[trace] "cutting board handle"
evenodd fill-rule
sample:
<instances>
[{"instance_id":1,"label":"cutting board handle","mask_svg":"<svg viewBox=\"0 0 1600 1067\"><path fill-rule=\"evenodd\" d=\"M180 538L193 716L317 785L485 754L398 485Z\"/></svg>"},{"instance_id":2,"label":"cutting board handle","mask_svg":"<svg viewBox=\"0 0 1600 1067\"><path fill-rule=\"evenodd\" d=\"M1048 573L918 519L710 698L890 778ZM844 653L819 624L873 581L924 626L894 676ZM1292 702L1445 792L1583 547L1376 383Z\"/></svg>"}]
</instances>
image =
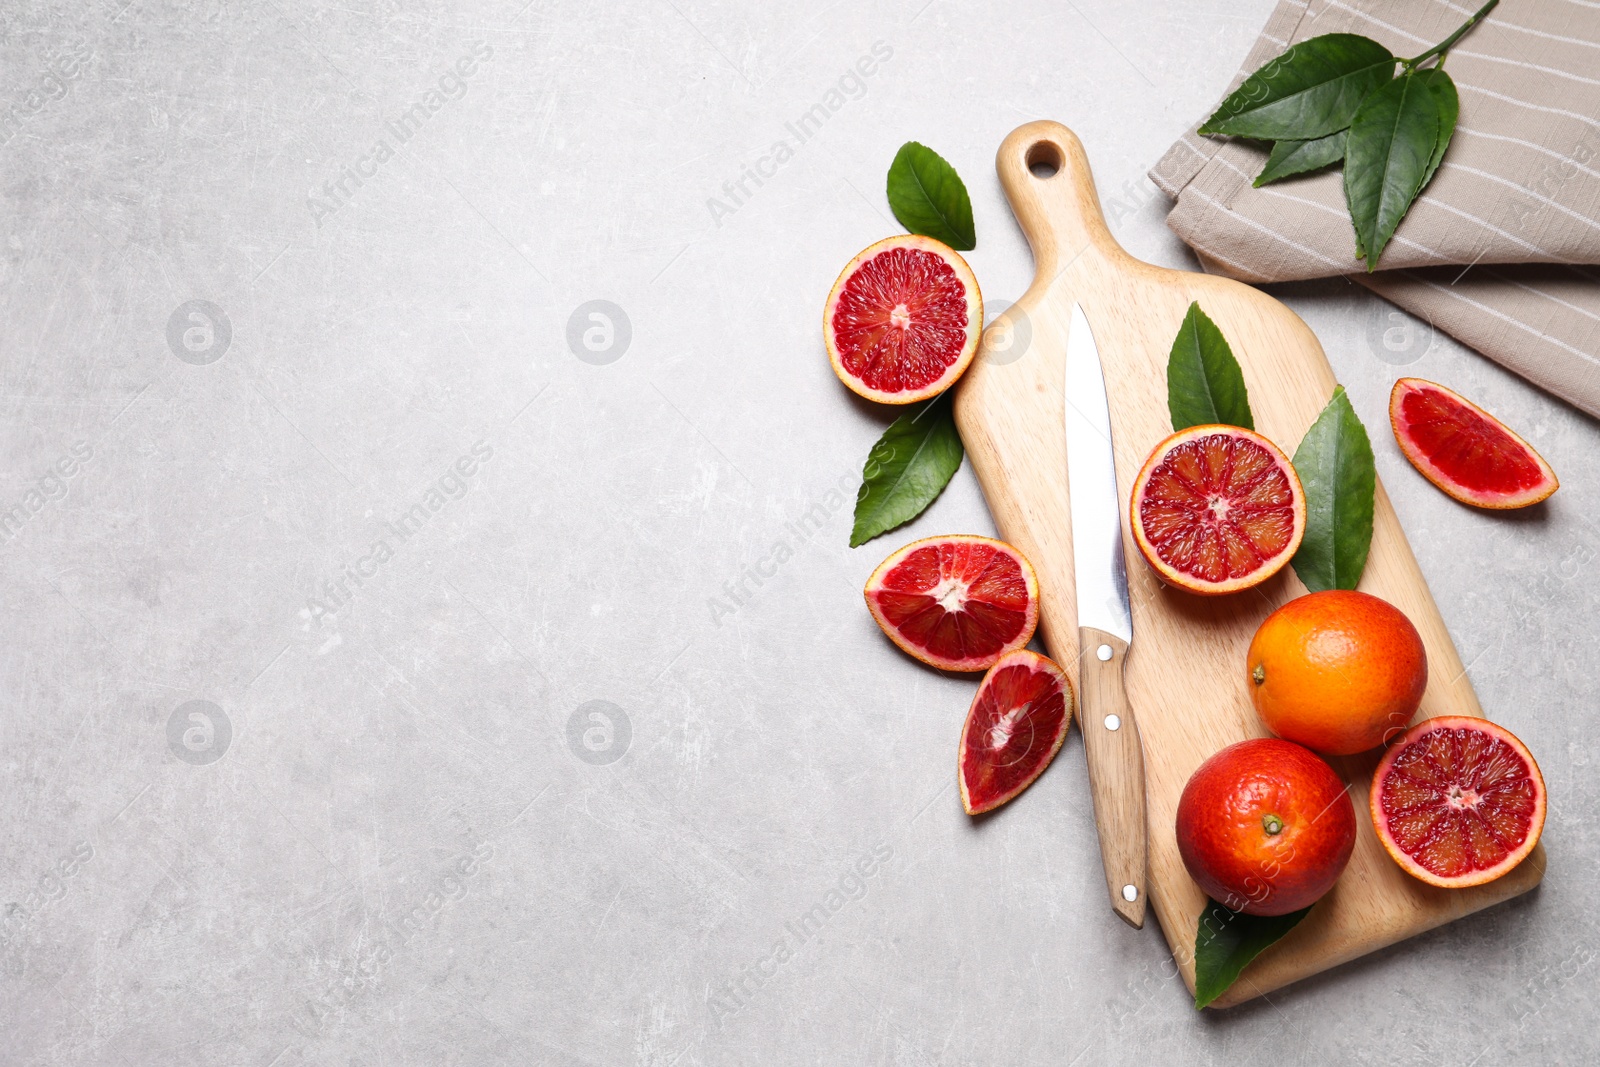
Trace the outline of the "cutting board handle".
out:
<instances>
[{"instance_id":1,"label":"cutting board handle","mask_svg":"<svg viewBox=\"0 0 1600 1067\"><path fill-rule=\"evenodd\" d=\"M1077 259L1086 255L1099 255L1117 262L1130 259L1107 229L1085 150L1076 135L1066 127L1053 121L1035 121L1016 128L1003 142L997 155L997 171L1010 205L1032 249L1036 265L1036 281L1051 282Z\"/></svg>"}]
</instances>

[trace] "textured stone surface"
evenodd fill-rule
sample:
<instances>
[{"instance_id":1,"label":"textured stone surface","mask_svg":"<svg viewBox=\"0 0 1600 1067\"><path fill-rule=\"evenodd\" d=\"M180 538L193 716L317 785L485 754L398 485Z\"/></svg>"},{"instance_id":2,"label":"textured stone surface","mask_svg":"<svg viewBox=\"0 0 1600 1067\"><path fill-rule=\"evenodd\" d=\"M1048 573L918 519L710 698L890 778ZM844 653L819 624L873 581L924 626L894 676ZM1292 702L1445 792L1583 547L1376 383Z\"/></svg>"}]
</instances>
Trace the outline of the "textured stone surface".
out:
<instances>
[{"instance_id":1,"label":"textured stone surface","mask_svg":"<svg viewBox=\"0 0 1600 1067\"><path fill-rule=\"evenodd\" d=\"M996 818L968 820L954 790L954 744L973 683L921 669L880 637L858 588L882 555L915 535L992 529L969 468L913 526L852 552L848 500L885 414L840 388L819 347L818 308L840 264L895 227L882 197L884 170L902 140L922 139L956 163L972 191L980 244L970 258L995 308L1023 292L1033 267L991 170L995 146L1020 121L1052 116L1083 135L1118 239L1145 259L1188 266L1143 171L1223 89L1270 3L770 3L361 0L351 3L12 3L0 14L0 89L14 119L2 135L0 510L22 506L0 546L9 609L0 639L1 1060L8 1064L1478 1063L1594 1062L1595 854L1596 424L1341 280L1280 291L1317 331L1376 441L1379 465L1486 708L1531 744L1550 782L1549 873L1541 891L1218 1017L1198 1017L1172 981L1159 931L1129 932L1105 909L1078 737L1039 784ZM1500 414L1543 449L1565 484L1548 506L1512 517L1473 513L1433 490L1403 462L1384 428L1388 385L1403 372L1442 379ZM839 105L803 144L787 128L817 103ZM880 41L872 75L840 81Z\"/></svg>"}]
</instances>

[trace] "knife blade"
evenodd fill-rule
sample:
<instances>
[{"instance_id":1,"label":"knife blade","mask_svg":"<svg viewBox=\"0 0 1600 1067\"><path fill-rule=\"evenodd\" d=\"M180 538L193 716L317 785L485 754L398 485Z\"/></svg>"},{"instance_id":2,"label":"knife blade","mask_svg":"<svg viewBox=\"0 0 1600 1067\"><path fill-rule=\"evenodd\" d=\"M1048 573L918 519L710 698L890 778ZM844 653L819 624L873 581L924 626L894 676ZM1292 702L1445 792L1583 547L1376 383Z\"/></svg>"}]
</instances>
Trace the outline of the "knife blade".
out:
<instances>
[{"instance_id":1,"label":"knife blade","mask_svg":"<svg viewBox=\"0 0 1600 1067\"><path fill-rule=\"evenodd\" d=\"M1079 712L1106 884L1114 913L1135 928L1142 927L1146 911L1147 841L1143 758L1137 723L1125 689L1125 664L1133 634L1109 410L1101 360L1089 322L1080 305L1074 304L1066 347L1064 383L1064 416L1079 644Z\"/></svg>"}]
</instances>

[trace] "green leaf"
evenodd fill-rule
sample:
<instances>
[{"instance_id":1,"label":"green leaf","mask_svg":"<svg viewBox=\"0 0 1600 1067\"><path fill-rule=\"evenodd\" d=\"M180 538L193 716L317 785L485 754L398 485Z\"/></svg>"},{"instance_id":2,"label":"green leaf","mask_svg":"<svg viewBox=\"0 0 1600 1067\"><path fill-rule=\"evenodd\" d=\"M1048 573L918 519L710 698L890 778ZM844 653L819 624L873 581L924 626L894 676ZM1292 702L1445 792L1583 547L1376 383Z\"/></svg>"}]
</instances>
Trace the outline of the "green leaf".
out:
<instances>
[{"instance_id":1,"label":"green leaf","mask_svg":"<svg viewBox=\"0 0 1600 1067\"><path fill-rule=\"evenodd\" d=\"M1454 101L1454 93L1447 94L1437 85L1442 73L1431 70L1404 74L1377 89L1363 102L1350 127L1345 151L1344 191L1354 226L1359 258L1366 258L1369 272L1373 270L1399 224L1430 175L1436 150L1442 158L1441 135L1447 144L1446 117L1452 130L1455 116L1448 105Z\"/></svg>"},{"instance_id":2,"label":"green leaf","mask_svg":"<svg viewBox=\"0 0 1600 1067\"><path fill-rule=\"evenodd\" d=\"M954 422L950 397L948 392L899 417L872 447L863 470L863 483L858 493L850 546L858 546L916 517L938 496L960 466L965 453Z\"/></svg>"},{"instance_id":3,"label":"green leaf","mask_svg":"<svg viewBox=\"0 0 1600 1067\"><path fill-rule=\"evenodd\" d=\"M1319 138L1348 127L1365 97L1393 77L1396 59L1384 46L1364 36L1336 32L1299 42L1249 76L1199 129L1201 134L1220 134L1271 140L1285 139L1302 140Z\"/></svg>"},{"instance_id":4,"label":"green leaf","mask_svg":"<svg viewBox=\"0 0 1600 1067\"><path fill-rule=\"evenodd\" d=\"M1438 98L1440 111L1440 128L1420 189L1425 189L1435 173L1452 138L1459 114L1459 97L1453 81L1443 69L1431 68L1415 75L1424 81L1430 91Z\"/></svg>"},{"instance_id":5,"label":"green leaf","mask_svg":"<svg viewBox=\"0 0 1600 1067\"><path fill-rule=\"evenodd\" d=\"M1241 368L1220 330L1195 302L1190 305L1171 348L1167 370L1169 407L1174 431L1201 424L1220 423L1255 429Z\"/></svg>"},{"instance_id":6,"label":"green leaf","mask_svg":"<svg viewBox=\"0 0 1600 1067\"><path fill-rule=\"evenodd\" d=\"M1310 592L1356 588L1366 562L1372 538L1376 479L1374 456L1368 436L1341 385L1302 440L1292 460L1304 490L1307 514L1304 539L1292 561L1295 571Z\"/></svg>"},{"instance_id":7,"label":"green leaf","mask_svg":"<svg viewBox=\"0 0 1600 1067\"><path fill-rule=\"evenodd\" d=\"M1283 178L1316 170L1338 162L1343 158L1348 130L1341 130L1324 137L1307 140L1279 140L1273 146L1266 164L1254 182L1255 188Z\"/></svg>"},{"instance_id":8,"label":"green leaf","mask_svg":"<svg viewBox=\"0 0 1600 1067\"><path fill-rule=\"evenodd\" d=\"M898 152L888 172L887 195L892 210L896 217L910 232L934 238L958 250L969 250L975 247L975 233L971 205L967 189L953 167L934 151L916 142L907 142Z\"/></svg>"},{"instance_id":9,"label":"green leaf","mask_svg":"<svg viewBox=\"0 0 1600 1067\"><path fill-rule=\"evenodd\" d=\"M1286 934L1306 916L1310 907L1282 916L1258 916L1232 911L1213 900L1208 900L1208 906L1201 914L1197 927L1195 947L1195 1008L1204 1008L1224 992L1255 957Z\"/></svg>"}]
</instances>

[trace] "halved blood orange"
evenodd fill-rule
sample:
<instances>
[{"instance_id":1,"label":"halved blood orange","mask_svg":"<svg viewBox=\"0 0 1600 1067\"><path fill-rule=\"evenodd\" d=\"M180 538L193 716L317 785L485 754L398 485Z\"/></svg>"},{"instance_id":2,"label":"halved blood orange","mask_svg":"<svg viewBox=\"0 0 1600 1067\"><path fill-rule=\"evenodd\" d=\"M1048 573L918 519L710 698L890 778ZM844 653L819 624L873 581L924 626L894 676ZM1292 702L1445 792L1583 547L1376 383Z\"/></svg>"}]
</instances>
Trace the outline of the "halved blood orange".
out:
<instances>
[{"instance_id":1,"label":"halved blood orange","mask_svg":"<svg viewBox=\"0 0 1600 1067\"><path fill-rule=\"evenodd\" d=\"M1551 467L1527 442L1486 411L1446 387L1419 378L1402 378L1394 384L1390 404L1391 426L1401 450L1414 467L1442 491L1465 504L1494 509L1520 508L1547 499L1560 485Z\"/></svg>"},{"instance_id":2,"label":"halved blood orange","mask_svg":"<svg viewBox=\"0 0 1600 1067\"><path fill-rule=\"evenodd\" d=\"M943 243L928 237L907 234L880 241L855 256L835 281L824 310L825 341L833 369L844 384L867 399L890 404L909 404L941 393L963 373L975 355L982 330L982 302L976 278L962 257Z\"/></svg>"},{"instance_id":3,"label":"halved blood orange","mask_svg":"<svg viewBox=\"0 0 1600 1067\"><path fill-rule=\"evenodd\" d=\"M1005 655L1026 645L1037 627L1040 597L1034 570L1020 552L1003 542L971 534L921 539L893 553L871 574L864 591L868 608L882 629L901 649L929 665L948 670L975 672L989 669Z\"/></svg>"},{"instance_id":4,"label":"halved blood orange","mask_svg":"<svg viewBox=\"0 0 1600 1067\"><path fill-rule=\"evenodd\" d=\"M1002 657L985 676L971 706L963 728L958 759L958 779L966 813L978 814L995 809L1018 795L1044 771L1063 744L1076 702L1069 678L1052 660L1023 648Z\"/></svg>"},{"instance_id":5,"label":"halved blood orange","mask_svg":"<svg viewBox=\"0 0 1600 1067\"><path fill-rule=\"evenodd\" d=\"M1131 495L1130 518L1135 541L1151 567L1168 583L1198 594L1222 594L1248 588L1266 580L1287 564L1302 542L1306 523L1304 490L1291 462L1273 443L1261 435L1236 426L1213 424L1192 427L1175 433L1155 447L1137 477Z\"/></svg>"},{"instance_id":6,"label":"halved blood orange","mask_svg":"<svg viewBox=\"0 0 1600 1067\"><path fill-rule=\"evenodd\" d=\"M1408 730L1387 752L1374 772L1369 801L1373 824L1387 852L1405 871L1428 883L1450 889L1491 882L1517 866L1537 845L1546 817L1546 788L1537 764L1528 749L1506 729L1481 718L1447 716L1425 720Z\"/></svg>"}]
</instances>

